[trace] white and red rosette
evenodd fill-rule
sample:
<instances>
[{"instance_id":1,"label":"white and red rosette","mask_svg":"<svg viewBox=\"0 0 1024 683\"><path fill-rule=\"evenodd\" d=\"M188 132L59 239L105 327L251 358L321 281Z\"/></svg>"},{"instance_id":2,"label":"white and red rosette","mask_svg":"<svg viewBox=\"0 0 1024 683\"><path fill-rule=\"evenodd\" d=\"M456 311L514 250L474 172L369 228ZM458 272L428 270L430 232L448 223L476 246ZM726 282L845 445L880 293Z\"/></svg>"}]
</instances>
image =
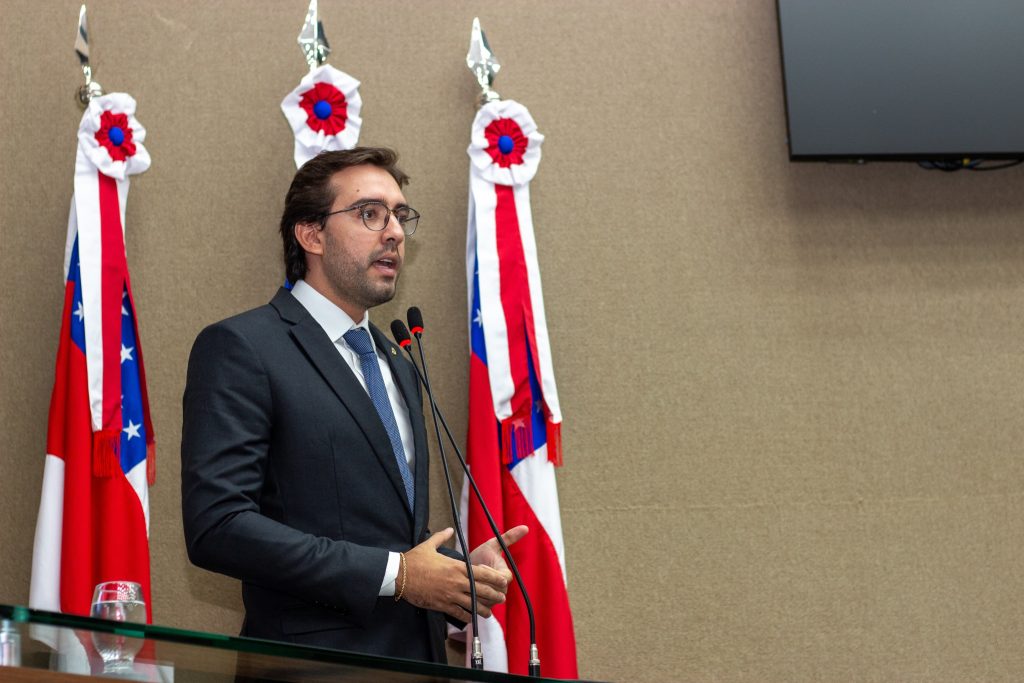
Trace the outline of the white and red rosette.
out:
<instances>
[{"instance_id":1,"label":"white and red rosette","mask_svg":"<svg viewBox=\"0 0 1024 683\"><path fill-rule=\"evenodd\" d=\"M106 176L123 181L127 176L142 173L150 167L151 159L143 143L146 135L145 129L135 117L136 102L131 96L123 93L113 93L92 99L81 121L78 134L79 146L85 158Z\"/></svg>"},{"instance_id":2,"label":"white and red rosette","mask_svg":"<svg viewBox=\"0 0 1024 683\"><path fill-rule=\"evenodd\" d=\"M488 182L500 185L515 186L529 183L537 172L541 156L541 145L544 139L527 109L514 100L501 100L488 103L479 110L472 127L471 142L468 151L474 174Z\"/></svg>"},{"instance_id":3,"label":"white and red rosette","mask_svg":"<svg viewBox=\"0 0 1024 683\"><path fill-rule=\"evenodd\" d=\"M355 147L359 140L361 100L358 90L360 82L340 70L326 64L311 71L301 80L300 85L285 97L281 104L281 108L293 131L295 140L294 155L296 166L300 167L307 161L323 151L346 150Z\"/></svg>"}]
</instances>

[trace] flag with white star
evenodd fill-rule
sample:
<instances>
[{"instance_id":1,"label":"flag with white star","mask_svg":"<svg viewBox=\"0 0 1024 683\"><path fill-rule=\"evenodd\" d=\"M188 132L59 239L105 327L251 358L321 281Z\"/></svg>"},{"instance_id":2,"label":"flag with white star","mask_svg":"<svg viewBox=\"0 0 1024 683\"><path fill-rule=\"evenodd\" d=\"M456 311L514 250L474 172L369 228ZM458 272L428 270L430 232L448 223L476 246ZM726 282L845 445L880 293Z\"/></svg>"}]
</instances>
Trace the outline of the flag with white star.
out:
<instances>
[{"instance_id":1,"label":"flag with white star","mask_svg":"<svg viewBox=\"0 0 1024 683\"><path fill-rule=\"evenodd\" d=\"M526 108L513 100L497 100L482 106L472 126L470 147L470 189L467 234L467 276L469 299L470 349L468 426L466 459L479 488L500 529L526 523L531 533L510 548L533 600L538 645L546 677L575 679L578 675L572 617L567 590L565 557L555 472L562 461L561 431L562 419L556 388L540 279L529 186L539 167L543 137ZM506 602L494 607L492 616L478 621L486 668L527 675L530 640L529 620L516 584L511 584ZM471 548L492 537L482 509L464 487L462 517Z\"/></svg>"},{"instance_id":2,"label":"flag with white star","mask_svg":"<svg viewBox=\"0 0 1024 683\"><path fill-rule=\"evenodd\" d=\"M134 117L135 101L127 95L117 93L93 98L81 121L64 262L65 298L49 417L42 493L35 539L29 603L32 608L88 616L94 587L102 581L133 581L142 585L149 614L151 606L148 536L149 521L148 488L154 477L154 444L138 330L124 244L124 218L130 176L148 169L150 158L143 144L145 130Z\"/></svg>"}]
</instances>

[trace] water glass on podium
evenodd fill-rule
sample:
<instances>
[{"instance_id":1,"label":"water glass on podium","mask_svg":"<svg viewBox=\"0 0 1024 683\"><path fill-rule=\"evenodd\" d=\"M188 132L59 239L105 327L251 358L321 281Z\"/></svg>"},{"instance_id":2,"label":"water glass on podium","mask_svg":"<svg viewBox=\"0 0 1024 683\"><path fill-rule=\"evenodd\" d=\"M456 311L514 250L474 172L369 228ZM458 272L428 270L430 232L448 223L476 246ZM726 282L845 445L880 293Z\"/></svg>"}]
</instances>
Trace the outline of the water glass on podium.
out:
<instances>
[{"instance_id":1,"label":"water glass on podium","mask_svg":"<svg viewBox=\"0 0 1024 683\"><path fill-rule=\"evenodd\" d=\"M140 584L128 581L111 581L98 584L95 589L91 610L91 617L109 620L144 624L146 620L146 605ZM104 674L130 676L134 670L134 659L144 643L142 639L111 633L94 632L91 638L104 663Z\"/></svg>"}]
</instances>

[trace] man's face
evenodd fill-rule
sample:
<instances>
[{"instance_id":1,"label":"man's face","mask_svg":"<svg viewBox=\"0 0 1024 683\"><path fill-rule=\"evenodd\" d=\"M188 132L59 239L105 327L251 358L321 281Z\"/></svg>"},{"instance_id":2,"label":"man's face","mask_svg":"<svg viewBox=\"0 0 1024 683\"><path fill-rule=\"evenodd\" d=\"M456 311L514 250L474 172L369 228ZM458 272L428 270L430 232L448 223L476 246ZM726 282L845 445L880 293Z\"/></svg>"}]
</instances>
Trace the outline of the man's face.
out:
<instances>
[{"instance_id":1,"label":"man's face","mask_svg":"<svg viewBox=\"0 0 1024 683\"><path fill-rule=\"evenodd\" d=\"M398 277L404 257L404 233L397 219L391 215L385 230L372 231L363 224L360 209L349 211L329 216L322 233L324 251L322 256L323 272L328 286L343 309L357 320L362 317L354 315L392 299L395 294ZM384 203L390 209L407 204L405 198L394 178L386 170L370 165L360 165L347 168L335 174L331 181L337 193L331 212L357 207L362 203L371 200Z\"/></svg>"}]
</instances>

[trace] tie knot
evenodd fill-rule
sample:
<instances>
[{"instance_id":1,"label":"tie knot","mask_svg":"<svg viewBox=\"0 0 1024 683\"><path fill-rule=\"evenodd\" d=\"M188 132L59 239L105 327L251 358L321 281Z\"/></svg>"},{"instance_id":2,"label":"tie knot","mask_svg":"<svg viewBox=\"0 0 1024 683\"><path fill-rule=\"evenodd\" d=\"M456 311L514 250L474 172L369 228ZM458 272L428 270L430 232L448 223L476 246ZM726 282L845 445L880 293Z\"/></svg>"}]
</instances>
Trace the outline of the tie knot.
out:
<instances>
[{"instance_id":1,"label":"tie knot","mask_svg":"<svg viewBox=\"0 0 1024 683\"><path fill-rule=\"evenodd\" d=\"M364 328L354 328L345 333L343 337L348 345L360 356L375 355L374 347L371 338Z\"/></svg>"}]
</instances>

